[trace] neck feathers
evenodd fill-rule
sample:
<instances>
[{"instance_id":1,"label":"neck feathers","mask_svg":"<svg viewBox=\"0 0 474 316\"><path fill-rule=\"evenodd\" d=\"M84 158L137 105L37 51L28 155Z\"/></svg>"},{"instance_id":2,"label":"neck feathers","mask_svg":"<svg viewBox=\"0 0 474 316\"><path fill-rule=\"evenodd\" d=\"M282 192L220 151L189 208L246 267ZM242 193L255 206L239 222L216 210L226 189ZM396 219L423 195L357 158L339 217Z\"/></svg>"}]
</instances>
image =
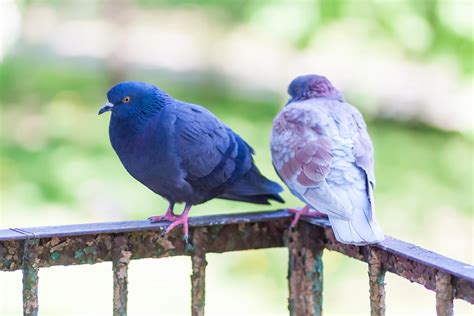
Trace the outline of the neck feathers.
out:
<instances>
[{"instance_id":1,"label":"neck feathers","mask_svg":"<svg viewBox=\"0 0 474 316\"><path fill-rule=\"evenodd\" d=\"M172 97L165 92L161 90L157 89L155 89L154 94L153 92L147 101L145 107L144 105L144 109L148 112L156 114L158 112L168 105L172 103L173 100Z\"/></svg>"},{"instance_id":2,"label":"neck feathers","mask_svg":"<svg viewBox=\"0 0 474 316\"><path fill-rule=\"evenodd\" d=\"M315 80L309 84L309 85L302 95L302 99L321 98L331 99L336 100L343 101L343 97L341 93L331 84L331 82L324 77L322 77L317 80Z\"/></svg>"}]
</instances>

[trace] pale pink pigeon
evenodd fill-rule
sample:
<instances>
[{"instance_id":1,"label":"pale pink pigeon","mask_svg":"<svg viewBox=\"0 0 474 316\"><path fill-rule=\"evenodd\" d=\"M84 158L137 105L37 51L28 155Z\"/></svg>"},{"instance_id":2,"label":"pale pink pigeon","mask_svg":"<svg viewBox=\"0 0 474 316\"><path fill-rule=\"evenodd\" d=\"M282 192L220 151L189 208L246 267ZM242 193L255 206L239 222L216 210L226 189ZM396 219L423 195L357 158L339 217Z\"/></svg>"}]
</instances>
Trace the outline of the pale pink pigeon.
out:
<instances>
[{"instance_id":1,"label":"pale pink pigeon","mask_svg":"<svg viewBox=\"0 0 474 316\"><path fill-rule=\"evenodd\" d=\"M373 146L369 136L361 113L354 107L344 101L340 92L324 77L316 75L299 76L291 82L288 91L291 98L281 112L274 119L271 138L271 150L273 164L277 172L293 194L307 205L301 210L297 211L292 226L296 224L301 215L315 216L322 213L327 215L337 240L343 243L359 245L381 242L384 238L384 234L376 222L373 192L375 184Z\"/></svg>"}]
</instances>

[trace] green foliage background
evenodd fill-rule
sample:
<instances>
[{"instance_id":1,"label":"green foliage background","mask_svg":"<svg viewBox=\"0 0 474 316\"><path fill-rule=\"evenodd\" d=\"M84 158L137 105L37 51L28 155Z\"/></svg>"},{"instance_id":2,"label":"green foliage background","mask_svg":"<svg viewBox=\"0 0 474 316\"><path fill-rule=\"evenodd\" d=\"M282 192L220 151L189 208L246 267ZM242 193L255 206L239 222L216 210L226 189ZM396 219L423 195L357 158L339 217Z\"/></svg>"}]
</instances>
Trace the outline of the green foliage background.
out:
<instances>
[{"instance_id":1,"label":"green foliage background","mask_svg":"<svg viewBox=\"0 0 474 316\"><path fill-rule=\"evenodd\" d=\"M111 85L109 70L103 62L86 62L75 59L53 57L41 50L24 49L21 45L3 59L0 65L0 102L1 106L0 147L0 225L4 228L99 221L141 219L164 212L165 202L133 180L124 170L108 142L108 117L97 117L97 110L106 101L105 93ZM377 216L387 234L415 243L461 260L472 262L473 180L473 139L467 134L443 131L420 122L387 119L365 115L376 150L377 199ZM303 51L319 33L314 31L345 18L365 19L372 27L374 38L388 39L403 51L407 59L422 63L439 58L449 58L467 80L472 80L473 66L472 57L473 37L454 31L440 15L446 5L443 1L321 1L299 1L299 10L310 12L304 26L290 40L295 47ZM284 103L285 95L265 92L264 96L238 91L217 73L194 75L188 81L179 78L188 74L172 74L158 70L151 71L132 67L126 77L158 84L176 98L206 106L248 141L257 150L256 161L262 172L271 178L278 179L272 168L268 147L272 119ZM208 311L216 315L225 313L267 315L285 314L287 253L282 249L209 256ZM366 314L368 309L367 277L365 265L328 252L325 256L325 309L329 315L353 313ZM156 299L165 314L188 313L187 260L183 258L163 263L149 263L148 272L151 265L173 284L165 286L158 277L152 283L135 270L136 280L131 286L137 294L131 294L131 309L138 314L150 313L149 296L163 296ZM291 4L287 1L186 1L161 1L137 0L137 6L143 9L165 7L217 10L224 15L229 27L254 19L260 11L272 5L281 11ZM434 296L395 278L388 277L388 308L401 313L407 310L428 313L434 309ZM428 47L414 49L397 31L398 16L415 15L426 21L433 39ZM302 205L285 190L286 204L267 207L216 200L193 208L192 215L250 211ZM72 315L76 308L50 298L52 294L44 294L42 308L47 315ZM39 3L61 10L67 3L60 1L18 1L22 10ZM90 315L108 307L107 297L102 294L101 299L91 297ZM0 300L0 313L12 315L19 311L18 306ZM355 105L363 103L367 96L345 95ZM112 287L96 267L97 282ZM59 270L44 277L50 282L59 281ZM16 286L19 276L4 278L5 284ZM473 309L459 302L460 310L467 313ZM79 285L95 293L90 283ZM90 6L100 6L101 2L93 1ZM143 288L161 291L159 295Z\"/></svg>"}]
</instances>

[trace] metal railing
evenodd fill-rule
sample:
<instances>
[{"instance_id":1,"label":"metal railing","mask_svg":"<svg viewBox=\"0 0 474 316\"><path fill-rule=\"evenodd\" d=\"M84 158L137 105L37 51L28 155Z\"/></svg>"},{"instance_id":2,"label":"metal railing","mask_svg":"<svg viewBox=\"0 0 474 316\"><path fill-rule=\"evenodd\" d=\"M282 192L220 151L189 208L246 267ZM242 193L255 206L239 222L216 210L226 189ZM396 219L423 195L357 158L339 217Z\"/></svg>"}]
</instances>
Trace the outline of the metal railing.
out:
<instances>
[{"instance_id":1,"label":"metal railing","mask_svg":"<svg viewBox=\"0 0 474 316\"><path fill-rule=\"evenodd\" d=\"M23 315L38 315L38 272L40 268L58 265L92 264L111 260L113 264L113 315L127 315L127 299L128 267L130 260L142 258L157 258L184 255L191 256L192 270L192 315L204 315L205 292L206 253L220 253L240 250L285 247L289 248L289 309L291 315L322 315L323 273L322 255L325 248L368 263L371 315L385 315L385 290L384 275L387 270L436 292L436 309L438 315L453 315L453 298L463 299L474 305L474 267L451 259L402 241L389 237L381 244L366 246L345 245L337 242L327 220L303 218L294 230L288 230L291 216L287 211L281 211L194 217L190 218L190 243L186 244L181 238L182 232L178 229L165 236L160 236L167 223L150 224L146 221L119 222L0 230L0 271L23 270Z\"/></svg>"}]
</instances>

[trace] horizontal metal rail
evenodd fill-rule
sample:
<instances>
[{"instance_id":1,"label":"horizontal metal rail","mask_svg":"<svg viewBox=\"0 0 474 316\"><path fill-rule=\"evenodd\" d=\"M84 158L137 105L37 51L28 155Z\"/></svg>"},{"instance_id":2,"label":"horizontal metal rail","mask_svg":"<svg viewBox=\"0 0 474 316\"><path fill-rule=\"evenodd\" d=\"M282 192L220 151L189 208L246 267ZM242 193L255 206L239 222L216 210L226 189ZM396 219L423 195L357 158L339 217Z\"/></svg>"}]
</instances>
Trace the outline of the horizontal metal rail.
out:
<instances>
[{"instance_id":1,"label":"horizontal metal rail","mask_svg":"<svg viewBox=\"0 0 474 316\"><path fill-rule=\"evenodd\" d=\"M453 298L459 298L474 304L474 267L388 236L383 243L367 246L354 246L337 242L327 220L322 219L304 218L295 231L288 231L291 215L283 209L279 211L193 217L189 221L191 241L188 245L182 239L182 230L176 230L164 236L160 235L168 224L137 221L11 229L0 230L0 271L23 270L24 279L23 294L25 315L36 315L38 308L37 290L38 286L38 272L40 268L58 265L92 264L107 261L113 261L114 285L114 315L126 315L128 275L127 271L130 260L142 258L157 258L170 256L187 255L192 257L192 315L204 315L205 254L251 249L279 247L288 247L290 256L289 273L290 296L289 300L290 314L295 315L320 315L322 311L322 254L324 249L340 252L345 255L368 263L371 310L371 315L385 315L385 302L384 275L387 270L436 292L436 303L438 315L452 315Z\"/></svg>"}]
</instances>

